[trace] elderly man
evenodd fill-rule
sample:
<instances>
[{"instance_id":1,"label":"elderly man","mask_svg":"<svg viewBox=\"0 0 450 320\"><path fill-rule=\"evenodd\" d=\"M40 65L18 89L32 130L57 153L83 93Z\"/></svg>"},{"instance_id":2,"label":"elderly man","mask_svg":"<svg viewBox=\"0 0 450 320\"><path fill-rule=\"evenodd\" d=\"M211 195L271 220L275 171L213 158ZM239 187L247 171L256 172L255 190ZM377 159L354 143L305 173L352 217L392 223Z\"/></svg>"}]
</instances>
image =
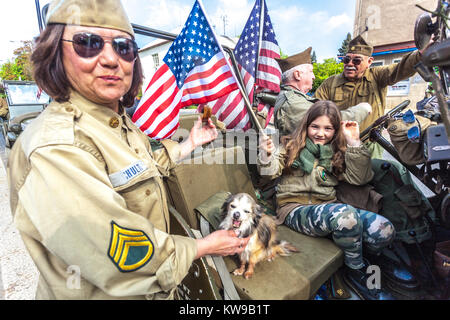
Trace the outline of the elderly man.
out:
<instances>
[{"instance_id":1,"label":"elderly man","mask_svg":"<svg viewBox=\"0 0 450 320\"><path fill-rule=\"evenodd\" d=\"M356 104L363 102L369 103L372 107L373 112L360 125L361 132L371 125L374 121L385 113L386 103L387 87L414 75L416 71L413 67L420 61L421 53L417 51L412 52L404 56L400 63L384 66L370 68L373 61L373 47L367 44L365 40L359 35L349 43L349 48L347 53L343 60L344 64L344 69L343 73L329 78L324 81L314 94L317 99L330 100L336 103L340 110L344 110ZM382 154L382 148L379 144L368 143L368 147L374 158L381 158Z\"/></svg>"},{"instance_id":2,"label":"elderly man","mask_svg":"<svg viewBox=\"0 0 450 320\"><path fill-rule=\"evenodd\" d=\"M282 79L281 91L277 98L275 105L274 118L275 127L279 130L280 136L287 135L294 131L303 116L312 104L318 100L306 94L312 89L314 78L313 67L311 60L311 47L310 47L302 52L284 59L277 59L282 71ZM343 120L353 120L361 123L371 111L371 106L365 103L340 112Z\"/></svg>"}]
</instances>

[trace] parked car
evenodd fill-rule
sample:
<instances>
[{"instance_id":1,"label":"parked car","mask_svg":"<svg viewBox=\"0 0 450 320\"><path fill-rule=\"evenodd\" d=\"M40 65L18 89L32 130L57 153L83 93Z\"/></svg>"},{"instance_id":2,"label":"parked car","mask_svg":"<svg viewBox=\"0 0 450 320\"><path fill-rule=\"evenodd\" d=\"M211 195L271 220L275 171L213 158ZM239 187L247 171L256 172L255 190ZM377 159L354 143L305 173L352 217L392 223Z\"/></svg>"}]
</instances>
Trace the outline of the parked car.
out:
<instances>
[{"instance_id":1,"label":"parked car","mask_svg":"<svg viewBox=\"0 0 450 320\"><path fill-rule=\"evenodd\" d=\"M29 81L4 81L3 84L6 95L6 100L10 111L2 123L2 130L5 140L6 147L11 148L20 134L33 119L37 117L50 102L50 97L44 92L40 91L35 82Z\"/></svg>"}]
</instances>

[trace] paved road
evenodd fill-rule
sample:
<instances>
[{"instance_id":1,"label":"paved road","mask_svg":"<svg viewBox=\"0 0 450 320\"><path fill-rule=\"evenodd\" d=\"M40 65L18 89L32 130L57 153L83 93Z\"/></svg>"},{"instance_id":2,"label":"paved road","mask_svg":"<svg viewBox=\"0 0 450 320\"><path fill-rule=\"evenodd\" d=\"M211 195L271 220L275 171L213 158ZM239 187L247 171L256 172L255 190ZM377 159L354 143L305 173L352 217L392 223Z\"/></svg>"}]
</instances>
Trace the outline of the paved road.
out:
<instances>
[{"instance_id":1,"label":"paved road","mask_svg":"<svg viewBox=\"0 0 450 320\"><path fill-rule=\"evenodd\" d=\"M9 154L9 150L5 148L3 136L0 133L0 157L2 161L0 161L0 300L30 300L34 299L38 278L38 272L28 253L18 232L13 223L9 202L9 191L5 167L6 167L6 159Z\"/></svg>"}]
</instances>

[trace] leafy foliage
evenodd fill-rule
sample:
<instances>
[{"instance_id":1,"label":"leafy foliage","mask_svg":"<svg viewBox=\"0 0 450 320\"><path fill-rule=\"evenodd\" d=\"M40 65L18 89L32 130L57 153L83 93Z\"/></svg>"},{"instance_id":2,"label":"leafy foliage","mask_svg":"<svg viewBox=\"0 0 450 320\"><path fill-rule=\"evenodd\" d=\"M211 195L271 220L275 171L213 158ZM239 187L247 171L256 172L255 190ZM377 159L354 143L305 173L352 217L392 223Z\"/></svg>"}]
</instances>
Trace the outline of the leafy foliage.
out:
<instances>
[{"instance_id":1,"label":"leafy foliage","mask_svg":"<svg viewBox=\"0 0 450 320\"><path fill-rule=\"evenodd\" d=\"M32 41L22 41L22 46L14 50L14 60L7 62L0 66L0 78L4 80L13 80L32 81L32 69L30 61L30 57L32 52Z\"/></svg>"},{"instance_id":2,"label":"leafy foliage","mask_svg":"<svg viewBox=\"0 0 450 320\"><path fill-rule=\"evenodd\" d=\"M344 39L342 43L341 48L338 49L338 54L339 56L343 56L347 53L348 49L348 45L349 43L352 39L352 37L350 33L347 33L346 39Z\"/></svg>"},{"instance_id":3,"label":"leafy foliage","mask_svg":"<svg viewBox=\"0 0 450 320\"><path fill-rule=\"evenodd\" d=\"M312 92L315 92L322 83L325 80L329 77L343 72L344 67L343 63L340 63L333 58L328 58L330 59L325 59L323 63L314 63L313 65L314 69L313 70L315 77L313 85Z\"/></svg>"}]
</instances>

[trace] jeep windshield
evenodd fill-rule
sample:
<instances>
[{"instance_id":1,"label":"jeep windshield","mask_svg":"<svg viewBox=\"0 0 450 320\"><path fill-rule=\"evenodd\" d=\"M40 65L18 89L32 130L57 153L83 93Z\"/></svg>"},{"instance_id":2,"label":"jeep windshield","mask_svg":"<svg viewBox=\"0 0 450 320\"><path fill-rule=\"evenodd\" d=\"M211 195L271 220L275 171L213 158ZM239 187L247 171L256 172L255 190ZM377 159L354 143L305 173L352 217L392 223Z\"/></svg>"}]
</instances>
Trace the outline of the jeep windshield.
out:
<instances>
[{"instance_id":1,"label":"jeep windshield","mask_svg":"<svg viewBox=\"0 0 450 320\"><path fill-rule=\"evenodd\" d=\"M10 119L13 119L18 116L26 113L42 111L45 104L49 104L50 100L49 96L44 92L39 93L39 89L34 82L13 82L5 81L5 87L9 109L10 115Z\"/></svg>"}]
</instances>

